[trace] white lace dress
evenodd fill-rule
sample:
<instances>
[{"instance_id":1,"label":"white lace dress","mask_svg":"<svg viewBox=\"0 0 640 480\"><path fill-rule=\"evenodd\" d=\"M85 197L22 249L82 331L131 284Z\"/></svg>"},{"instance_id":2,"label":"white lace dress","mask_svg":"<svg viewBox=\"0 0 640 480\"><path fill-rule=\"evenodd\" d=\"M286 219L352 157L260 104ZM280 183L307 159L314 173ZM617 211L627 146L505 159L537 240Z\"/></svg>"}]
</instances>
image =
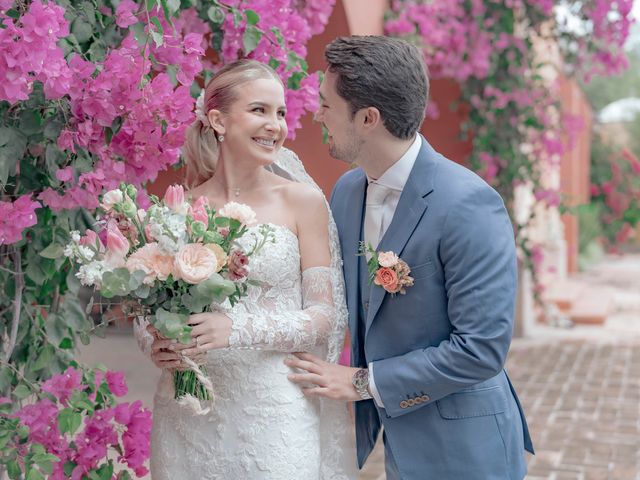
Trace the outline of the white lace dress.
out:
<instances>
[{"instance_id":1,"label":"white lace dress","mask_svg":"<svg viewBox=\"0 0 640 480\"><path fill-rule=\"evenodd\" d=\"M298 479L313 480L358 478L351 424L346 403L305 397L299 387L286 379L291 369L282 363L290 351L308 351L335 362L344 334L343 313L333 298L344 294L337 266L312 268L301 272L298 239L289 229L274 225L276 240L251 258L250 278L262 286L250 286L248 295L232 308L228 307L224 312L234 321L229 349L209 351L207 368L215 393L215 406L209 414L198 416L178 405L173 398L172 374L163 371L154 404L151 469L153 480L175 479L277 480ZM148 352L150 337L141 329L136 331L143 348Z\"/></svg>"}]
</instances>

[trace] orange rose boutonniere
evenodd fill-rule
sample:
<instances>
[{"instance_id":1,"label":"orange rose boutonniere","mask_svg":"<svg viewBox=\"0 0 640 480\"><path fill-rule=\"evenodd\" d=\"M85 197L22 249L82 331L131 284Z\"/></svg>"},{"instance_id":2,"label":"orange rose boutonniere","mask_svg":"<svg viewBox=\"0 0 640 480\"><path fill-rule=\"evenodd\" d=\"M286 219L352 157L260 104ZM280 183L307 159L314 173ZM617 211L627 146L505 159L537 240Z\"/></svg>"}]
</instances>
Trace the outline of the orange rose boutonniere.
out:
<instances>
[{"instance_id":1,"label":"orange rose boutonniere","mask_svg":"<svg viewBox=\"0 0 640 480\"><path fill-rule=\"evenodd\" d=\"M394 295L398 293L405 295L406 289L414 284L414 280L410 275L411 271L407 263L402 260L393 252L377 252L372 247L361 242L359 251L359 255L365 255L370 254L371 256L367 263L369 275L369 281L382 287L385 291Z\"/></svg>"}]
</instances>

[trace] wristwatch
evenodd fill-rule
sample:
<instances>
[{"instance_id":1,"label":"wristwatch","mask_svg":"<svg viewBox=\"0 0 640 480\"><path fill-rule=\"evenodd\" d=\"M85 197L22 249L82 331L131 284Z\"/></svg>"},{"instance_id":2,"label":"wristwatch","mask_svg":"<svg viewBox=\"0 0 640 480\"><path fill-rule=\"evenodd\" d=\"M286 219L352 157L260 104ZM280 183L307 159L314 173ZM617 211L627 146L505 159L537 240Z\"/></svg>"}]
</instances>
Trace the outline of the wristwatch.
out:
<instances>
[{"instance_id":1,"label":"wristwatch","mask_svg":"<svg viewBox=\"0 0 640 480\"><path fill-rule=\"evenodd\" d=\"M367 400L372 398L371 394L370 394L368 389L369 383L369 374L368 369L358 369L353 375L352 379L352 383L355 389L360 396L362 400Z\"/></svg>"}]
</instances>

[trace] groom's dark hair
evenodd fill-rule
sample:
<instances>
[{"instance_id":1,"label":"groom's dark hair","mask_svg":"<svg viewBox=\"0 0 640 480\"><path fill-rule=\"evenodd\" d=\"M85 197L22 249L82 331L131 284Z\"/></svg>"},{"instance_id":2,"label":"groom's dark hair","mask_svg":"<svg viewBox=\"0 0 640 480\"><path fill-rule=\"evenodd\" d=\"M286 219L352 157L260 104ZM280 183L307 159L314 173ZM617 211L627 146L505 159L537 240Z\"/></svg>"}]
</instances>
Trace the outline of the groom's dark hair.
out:
<instances>
[{"instance_id":1,"label":"groom's dark hair","mask_svg":"<svg viewBox=\"0 0 640 480\"><path fill-rule=\"evenodd\" d=\"M417 47L403 40L381 36L351 36L335 38L324 50L329 71L337 75L337 93L350 105L352 116L362 108L374 107L379 110L384 125L391 134L400 139L410 139L419 129L423 121L429 89L427 69L420 51Z\"/></svg>"}]
</instances>

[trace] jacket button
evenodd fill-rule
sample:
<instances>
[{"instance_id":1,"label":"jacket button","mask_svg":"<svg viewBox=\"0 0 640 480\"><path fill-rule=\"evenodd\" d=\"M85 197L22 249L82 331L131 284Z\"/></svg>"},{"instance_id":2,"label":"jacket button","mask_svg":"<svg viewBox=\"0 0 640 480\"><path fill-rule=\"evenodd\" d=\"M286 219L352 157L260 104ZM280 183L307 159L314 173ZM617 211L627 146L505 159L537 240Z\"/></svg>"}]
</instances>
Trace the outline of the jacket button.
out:
<instances>
[{"instance_id":1,"label":"jacket button","mask_svg":"<svg viewBox=\"0 0 640 480\"><path fill-rule=\"evenodd\" d=\"M408 402L403 400L403 401L400 402L400 408L404 409L408 408L409 405Z\"/></svg>"},{"instance_id":2,"label":"jacket button","mask_svg":"<svg viewBox=\"0 0 640 480\"><path fill-rule=\"evenodd\" d=\"M409 399L407 403L408 403L408 405L412 407L413 406L416 404L416 400L412 398L413 399Z\"/></svg>"},{"instance_id":3,"label":"jacket button","mask_svg":"<svg viewBox=\"0 0 640 480\"><path fill-rule=\"evenodd\" d=\"M429 401L430 399L430 397L429 396L425 394L420 397L422 401L423 402L425 403Z\"/></svg>"},{"instance_id":4,"label":"jacket button","mask_svg":"<svg viewBox=\"0 0 640 480\"><path fill-rule=\"evenodd\" d=\"M368 310L369 306L369 302L367 301L365 301L364 305L364 309L367 310Z\"/></svg>"},{"instance_id":5,"label":"jacket button","mask_svg":"<svg viewBox=\"0 0 640 480\"><path fill-rule=\"evenodd\" d=\"M418 405L424 403L424 400L423 402L422 397L418 396L417 398L416 396L414 400L416 405Z\"/></svg>"}]
</instances>

